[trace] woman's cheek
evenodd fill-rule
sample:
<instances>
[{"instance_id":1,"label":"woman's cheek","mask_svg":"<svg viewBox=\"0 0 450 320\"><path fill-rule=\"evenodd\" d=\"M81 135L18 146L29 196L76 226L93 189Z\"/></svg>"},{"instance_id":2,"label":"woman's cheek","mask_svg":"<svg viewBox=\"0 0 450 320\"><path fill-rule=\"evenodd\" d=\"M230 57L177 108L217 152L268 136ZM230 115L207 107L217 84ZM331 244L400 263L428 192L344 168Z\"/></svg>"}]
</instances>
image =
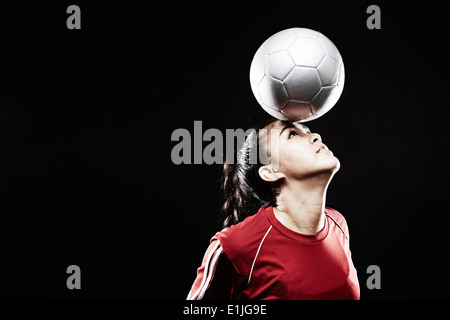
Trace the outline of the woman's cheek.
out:
<instances>
[{"instance_id":1,"label":"woman's cheek","mask_svg":"<svg viewBox=\"0 0 450 320\"><path fill-rule=\"evenodd\" d=\"M310 169L312 165L311 160L306 157L304 152L301 152L301 150L292 150L285 153L284 152L280 154L280 161L279 165L280 169L287 174L301 173L306 172Z\"/></svg>"}]
</instances>

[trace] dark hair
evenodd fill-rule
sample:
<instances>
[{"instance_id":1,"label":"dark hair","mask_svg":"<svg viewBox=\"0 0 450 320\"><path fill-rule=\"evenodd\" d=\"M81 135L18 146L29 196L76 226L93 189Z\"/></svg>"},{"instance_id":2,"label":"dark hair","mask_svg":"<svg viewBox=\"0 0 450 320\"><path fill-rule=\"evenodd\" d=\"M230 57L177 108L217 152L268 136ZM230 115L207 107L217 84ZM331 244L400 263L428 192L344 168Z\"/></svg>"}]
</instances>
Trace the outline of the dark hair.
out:
<instances>
[{"instance_id":1,"label":"dark hair","mask_svg":"<svg viewBox=\"0 0 450 320\"><path fill-rule=\"evenodd\" d=\"M269 123L254 130L247 136L241 148L237 151L235 159L235 164L226 162L224 163L222 188L225 196L225 201L222 208L222 214L224 217L223 227L228 227L241 221L246 217L256 213L259 208L276 205L276 195L279 191L279 183L272 183L264 181L259 175L258 171L260 167L266 164L259 161L251 161L253 155L258 154L258 148L264 148L263 152L270 156L270 152L266 148L268 139L267 130L259 130L268 127L276 121L272 120Z\"/></svg>"}]
</instances>

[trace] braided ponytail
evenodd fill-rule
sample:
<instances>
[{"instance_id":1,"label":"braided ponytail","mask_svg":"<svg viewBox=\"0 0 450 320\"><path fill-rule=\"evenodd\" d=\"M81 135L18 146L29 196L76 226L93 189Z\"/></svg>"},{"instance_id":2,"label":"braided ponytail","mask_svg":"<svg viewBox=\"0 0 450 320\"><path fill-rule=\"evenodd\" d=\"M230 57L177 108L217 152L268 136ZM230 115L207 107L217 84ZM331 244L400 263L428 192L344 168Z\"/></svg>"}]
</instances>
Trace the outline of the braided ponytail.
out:
<instances>
[{"instance_id":1,"label":"braided ponytail","mask_svg":"<svg viewBox=\"0 0 450 320\"><path fill-rule=\"evenodd\" d=\"M222 186L224 194L225 200L222 210L222 214L224 217L223 227L228 227L241 221L246 217L255 213L262 206L266 207L272 205L276 205L275 197L277 192L276 183L270 183L265 181L260 177L258 172L259 168L265 164L258 161L251 161L253 155L258 154L258 148L264 148L263 152L267 152L266 143L262 143L267 139L267 130L255 130L248 135L242 146L237 152L235 164L225 162L223 172L223 182ZM265 128L274 123L272 120Z\"/></svg>"}]
</instances>

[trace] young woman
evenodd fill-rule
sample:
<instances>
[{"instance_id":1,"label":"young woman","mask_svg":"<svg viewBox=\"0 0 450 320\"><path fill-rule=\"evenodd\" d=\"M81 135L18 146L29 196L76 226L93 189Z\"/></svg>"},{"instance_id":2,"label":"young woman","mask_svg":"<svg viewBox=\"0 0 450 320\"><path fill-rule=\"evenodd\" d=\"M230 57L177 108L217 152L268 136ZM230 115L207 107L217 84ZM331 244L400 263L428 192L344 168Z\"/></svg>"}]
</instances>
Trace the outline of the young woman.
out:
<instances>
[{"instance_id":1,"label":"young woman","mask_svg":"<svg viewBox=\"0 0 450 320\"><path fill-rule=\"evenodd\" d=\"M211 240L187 299L359 299L359 287L356 270L351 259L348 228L344 218L339 212L325 206L327 187L340 166L340 162L323 143L319 134L313 133L303 124L274 120L253 135L249 135L237 155L236 164L224 164L224 191L226 200L222 210L225 216L224 229L216 234ZM251 157L257 147L266 149L271 161L252 164Z\"/></svg>"}]
</instances>

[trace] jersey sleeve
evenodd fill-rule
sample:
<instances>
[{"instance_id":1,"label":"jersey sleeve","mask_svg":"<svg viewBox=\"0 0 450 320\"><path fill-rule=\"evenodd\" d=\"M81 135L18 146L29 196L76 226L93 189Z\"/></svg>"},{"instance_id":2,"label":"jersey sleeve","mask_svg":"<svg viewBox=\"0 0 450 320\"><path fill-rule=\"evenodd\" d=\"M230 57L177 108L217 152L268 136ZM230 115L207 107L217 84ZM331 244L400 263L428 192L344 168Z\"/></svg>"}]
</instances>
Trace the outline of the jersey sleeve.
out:
<instances>
[{"instance_id":1,"label":"jersey sleeve","mask_svg":"<svg viewBox=\"0 0 450 320\"><path fill-rule=\"evenodd\" d=\"M212 241L207 249L203 259L202 264L197 270L197 276L186 299L189 300L206 300L210 299L215 300L226 300L231 299L232 284L233 278L233 267L223 250L220 242L218 239Z\"/></svg>"}]
</instances>

